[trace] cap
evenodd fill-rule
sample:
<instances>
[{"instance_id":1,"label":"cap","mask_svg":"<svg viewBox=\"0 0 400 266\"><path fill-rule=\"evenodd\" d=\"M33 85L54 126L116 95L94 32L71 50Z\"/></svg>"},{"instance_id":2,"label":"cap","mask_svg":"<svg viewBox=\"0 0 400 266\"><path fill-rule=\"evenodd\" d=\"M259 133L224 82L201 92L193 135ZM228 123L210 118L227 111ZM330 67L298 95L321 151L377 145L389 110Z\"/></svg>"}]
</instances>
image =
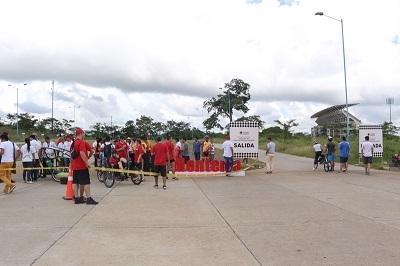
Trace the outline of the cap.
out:
<instances>
[{"instance_id":1,"label":"cap","mask_svg":"<svg viewBox=\"0 0 400 266\"><path fill-rule=\"evenodd\" d=\"M86 133L83 131L84 130L78 127L75 129L75 135L80 135Z\"/></svg>"}]
</instances>

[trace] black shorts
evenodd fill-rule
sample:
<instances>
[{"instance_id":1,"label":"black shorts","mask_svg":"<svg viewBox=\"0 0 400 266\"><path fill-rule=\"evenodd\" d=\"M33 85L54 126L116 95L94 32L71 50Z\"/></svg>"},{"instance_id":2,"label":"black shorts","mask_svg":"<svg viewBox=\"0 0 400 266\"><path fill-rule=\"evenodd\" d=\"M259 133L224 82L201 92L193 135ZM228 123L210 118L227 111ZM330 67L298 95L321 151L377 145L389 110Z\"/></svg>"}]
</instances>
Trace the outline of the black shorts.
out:
<instances>
[{"instance_id":1,"label":"black shorts","mask_svg":"<svg viewBox=\"0 0 400 266\"><path fill-rule=\"evenodd\" d=\"M364 164L372 164L372 157L363 157L363 160Z\"/></svg>"},{"instance_id":2,"label":"black shorts","mask_svg":"<svg viewBox=\"0 0 400 266\"><path fill-rule=\"evenodd\" d=\"M154 172L161 175L162 177L166 177L166 166L154 165Z\"/></svg>"},{"instance_id":3,"label":"black shorts","mask_svg":"<svg viewBox=\"0 0 400 266\"><path fill-rule=\"evenodd\" d=\"M340 163L347 163L348 161L348 157L340 157Z\"/></svg>"},{"instance_id":4,"label":"black shorts","mask_svg":"<svg viewBox=\"0 0 400 266\"><path fill-rule=\"evenodd\" d=\"M202 155L202 157L209 157L209 152L203 152Z\"/></svg>"},{"instance_id":5,"label":"black shorts","mask_svg":"<svg viewBox=\"0 0 400 266\"><path fill-rule=\"evenodd\" d=\"M183 156L184 162L186 163L190 160L190 156Z\"/></svg>"},{"instance_id":6,"label":"black shorts","mask_svg":"<svg viewBox=\"0 0 400 266\"><path fill-rule=\"evenodd\" d=\"M73 184L86 185L90 184L90 176L89 171L88 169L84 169L82 170L74 170L73 173Z\"/></svg>"},{"instance_id":7,"label":"black shorts","mask_svg":"<svg viewBox=\"0 0 400 266\"><path fill-rule=\"evenodd\" d=\"M170 159L169 162L170 163L174 163L176 161L174 159Z\"/></svg>"}]
</instances>

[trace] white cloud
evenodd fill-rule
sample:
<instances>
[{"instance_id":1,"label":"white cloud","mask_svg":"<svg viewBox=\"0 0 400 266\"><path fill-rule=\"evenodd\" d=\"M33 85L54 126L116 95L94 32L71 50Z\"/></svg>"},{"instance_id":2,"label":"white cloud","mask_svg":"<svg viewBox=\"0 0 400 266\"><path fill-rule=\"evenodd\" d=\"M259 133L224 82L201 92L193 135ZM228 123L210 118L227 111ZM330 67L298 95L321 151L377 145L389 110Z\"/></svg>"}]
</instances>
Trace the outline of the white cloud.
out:
<instances>
[{"instance_id":1,"label":"white cloud","mask_svg":"<svg viewBox=\"0 0 400 266\"><path fill-rule=\"evenodd\" d=\"M371 1L321 0L301 0L290 6L281 4L276 0L265 0L257 4L249 4L244 0L214 0L96 1L26 1L3 2L0 33L0 88L7 102L0 107L3 112L15 112L15 95L6 84L30 81L30 85L21 94L21 102L32 100L43 107L49 104L50 80L56 79L56 115L70 118L73 104L80 106L78 123L88 126L94 121L109 121L111 114L117 123L146 114L162 119L188 119L200 127L201 117L201 105L205 98L216 94L218 88L233 78L241 78L252 85L251 114L260 114L269 126L276 119L298 118L302 130L308 130L314 122L308 118L315 112L329 105L344 102L344 91L340 31L340 24L327 18L313 15L318 10L344 19L348 77L349 101L362 103L354 112L359 112L369 122L381 122L384 105L386 96L398 96L400 61L400 46L393 41L399 33L400 17L400 3L396 0Z\"/></svg>"}]
</instances>

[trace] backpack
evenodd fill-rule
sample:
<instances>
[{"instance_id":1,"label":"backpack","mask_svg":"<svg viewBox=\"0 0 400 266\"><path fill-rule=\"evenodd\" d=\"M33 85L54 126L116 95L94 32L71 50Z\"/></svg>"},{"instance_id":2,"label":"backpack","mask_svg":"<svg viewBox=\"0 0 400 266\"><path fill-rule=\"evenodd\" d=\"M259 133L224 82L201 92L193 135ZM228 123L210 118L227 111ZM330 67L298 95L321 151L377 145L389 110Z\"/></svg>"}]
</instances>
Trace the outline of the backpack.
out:
<instances>
[{"instance_id":1,"label":"backpack","mask_svg":"<svg viewBox=\"0 0 400 266\"><path fill-rule=\"evenodd\" d=\"M75 141L73 141L71 145L71 151L70 149L71 153L71 158L73 159L77 159L79 157L80 153L77 151L76 151L74 147Z\"/></svg>"},{"instance_id":2,"label":"backpack","mask_svg":"<svg viewBox=\"0 0 400 266\"><path fill-rule=\"evenodd\" d=\"M112 153L112 145L111 143L104 146L104 152L103 150L104 154L104 157L109 158L111 157Z\"/></svg>"}]
</instances>

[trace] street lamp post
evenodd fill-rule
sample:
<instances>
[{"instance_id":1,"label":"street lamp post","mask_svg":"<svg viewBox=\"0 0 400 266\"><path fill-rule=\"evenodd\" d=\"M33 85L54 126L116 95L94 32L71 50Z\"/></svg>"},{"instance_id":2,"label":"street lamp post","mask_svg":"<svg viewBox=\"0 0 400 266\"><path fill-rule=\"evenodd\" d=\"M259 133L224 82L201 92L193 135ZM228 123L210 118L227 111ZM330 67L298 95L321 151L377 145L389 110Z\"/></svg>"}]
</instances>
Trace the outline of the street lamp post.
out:
<instances>
[{"instance_id":1,"label":"street lamp post","mask_svg":"<svg viewBox=\"0 0 400 266\"><path fill-rule=\"evenodd\" d=\"M390 98L386 98L386 102L389 106L390 115L390 119L389 122L392 123L392 118L391 105L394 104L394 98L392 97L388 97Z\"/></svg>"},{"instance_id":2,"label":"street lamp post","mask_svg":"<svg viewBox=\"0 0 400 266\"><path fill-rule=\"evenodd\" d=\"M342 47L343 60L344 78L345 87L346 107L346 136L348 139L349 135L349 121L348 102L347 82L346 63L345 53L344 36L343 23L343 19L338 19L327 15L322 12L318 12L314 15L329 17L328 18L332 19L341 23L341 27Z\"/></svg>"},{"instance_id":3,"label":"street lamp post","mask_svg":"<svg viewBox=\"0 0 400 266\"><path fill-rule=\"evenodd\" d=\"M20 87L16 86L17 98L16 106L17 112L16 121L16 125L17 135L19 135L19 88ZM15 87L14 85L10 84L7 86L11 87ZM23 83L23 86L29 85L27 83Z\"/></svg>"}]
</instances>

